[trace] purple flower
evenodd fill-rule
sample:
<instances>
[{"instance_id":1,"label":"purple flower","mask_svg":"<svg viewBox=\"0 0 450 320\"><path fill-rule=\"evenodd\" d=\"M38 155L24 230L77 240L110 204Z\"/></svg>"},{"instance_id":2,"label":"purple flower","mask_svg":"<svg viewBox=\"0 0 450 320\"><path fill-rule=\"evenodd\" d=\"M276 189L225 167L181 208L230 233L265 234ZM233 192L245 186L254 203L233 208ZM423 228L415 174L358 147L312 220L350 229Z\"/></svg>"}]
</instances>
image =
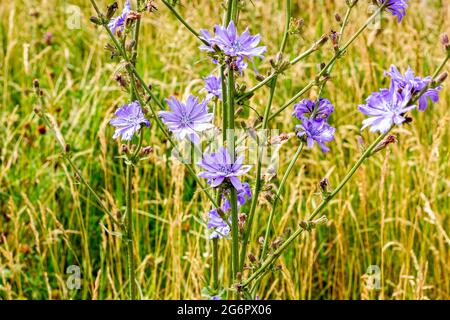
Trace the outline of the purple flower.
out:
<instances>
[{"instance_id":1,"label":"purple flower","mask_svg":"<svg viewBox=\"0 0 450 320\"><path fill-rule=\"evenodd\" d=\"M415 76L415 75L411 68L409 67L403 76L396 67L397 66L391 65L390 71L385 71L385 74L390 76L392 82L398 89L403 90L409 87L413 96L422 92L429 85L432 80L430 76L423 78ZM427 109L430 99L433 103L437 103L439 100L439 91L442 87L440 86L436 88L428 88L424 93L418 100L419 103L418 108L420 111L424 111Z\"/></svg>"},{"instance_id":2,"label":"purple flower","mask_svg":"<svg viewBox=\"0 0 450 320\"><path fill-rule=\"evenodd\" d=\"M205 89L206 89L208 93L207 97L208 101L214 97L218 97L216 98L220 99L222 98L222 88L221 77L217 77L213 75L207 76L209 77L204 78L205 84Z\"/></svg>"},{"instance_id":3,"label":"purple flower","mask_svg":"<svg viewBox=\"0 0 450 320\"><path fill-rule=\"evenodd\" d=\"M296 126L296 132L298 137L306 139L307 144L308 148L312 148L315 141L321 148L322 152L327 152L330 150L325 143L333 140L334 138L335 128L330 126L326 121L320 120L310 119L303 116L301 124Z\"/></svg>"},{"instance_id":4,"label":"purple flower","mask_svg":"<svg viewBox=\"0 0 450 320\"><path fill-rule=\"evenodd\" d=\"M117 128L113 136L113 140L122 135L122 140L131 140L134 134L140 130L142 123L148 127L150 126L150 122L145 118L140 105L138 101L136 101L117 109L115 113L116 118L113 118L109 123L113 126Z\"/></svg>"},{"instance_id":5,"label":"purple flower","mask_svg":"<svg viewBox=\"0 0 450 320\"><path fill-rule=\"evenodd\" d=\"M202 36L201 38L206 41L209 45L204 45L200 46L200 49L208 52L215 52L212 46L216 45L226 56L231 57L238 70L242 71L247 65L244 61L245 58L253 62L252 58L255 57L264 58L263 53L267 52L265 46L258 46L260 39L260 35L251 35L248 28L240 35L238 33L233 21L231 21L227 28L217 25L214 28L215 35L213 36L206 30L202 29L200 32Z\"/></svg>"},{"instance_id":6,"label":"purple flower","mask_svg":"<svg viewBox=\"0 0 450 320\"><path fill-rule=\"evenodd\" d=\"M108 27L113 34L115 34L118 27L119 29L119 26L121 31L122 31L124 27L125 21L128 14L131 10L131 7L130 0L126 0L124 7L121 14L115 18L111 19L109 23L108 22Z\"/></svg>"},{"instance_id":7,"label":"purple flower","mask_svg":"<svg viewBox=\"0 0 450 320\"><path fill-rule=\"evenodd\" d=\"M387 133L393 124L399 125L406 120L403 115L407 112L415 108L415 106L408 106L412 96L410 87L406 87L400 91L395 84L391 84L390 89L382 89L378 92L373 93L366 99L367 105L361 105L357 108L364 114L370 116L370 118L364 120L362 130L370 125L371 127L370 131L374 132L378 131L382 133Z\"/></svg>"},{"instance_id":8,"label":"purple flower","mask_svg":"<svg viewBox=\"0 0 450 320\"><path fill-rule=\"evenodd\" d=\"M210 299L213 300L221 300L221 298L220 297L216 295L217 296L214 296Z\"/></svg>"},{"instance_id":9,"label":"purple flower","mask_svg":"<svg viewBox=\"0 0 450 320\"><path fill-rule=\"evenodd\" d=\"M386 8L393 16L397 16L399 24L402 20L406 15L406 10L408 6L408 0L381 0L382 4L386 3Z\"/></svg>"},{"instance_id":10,"label":"purple flower","mask_svg":"<svg viewBox=\"0 0 450 320\"><path fill-rule=\"evenodd\" d=\"M167 99L165 100L173 112L160 110L159 115L170 130L175 133L179 140L183 140L186 136L191 141L195 143L200 143L200 137L198 133L215 127L211 122L213 119L213 114L208 112L207 101L201 101L192 95L190 95L185 103L180 102L172 95L171 100Z\"/></svg>"},{"instance_id":11,"label":"purple flower","mask_svg":"<svg viewBox=\"0 0 450 320\"><path fill-rule=\"evenodd\" d=\"M229 224L226 223L220 216L217 209L215 208L208 213L209 220L207 225L209 229L213 228L216 230L210 234L210 239L217 238L223 238L223 236L227 236L229 234L230 230ZM239 208L252 198L252 194L251 189L249 184L245 182L246 183L242 183L242 189L238 190L237 197L237 204ZM222 195L223 203L221 209L224 214L231 210L231 205L224 192ZM231 224L230 218L229 223Z\"/></svg>"},{"instance_id":12,"label":"purple flower","mask_svg":"<svg viewBox=\"0 0 450 320\"><path fill-rule=\"evenodd\" d=\"M213 187L217 187L223 183L224 181L229 182L233 185L236 190L242 190L243 186L238 177L246 173L251 169L251 165L242 165L245 157L241 156L237 157L233 162L231 156L226 148L220 147L217 153L205 154L202 160L198 161L198 165L206 170L199 173L198 176L208 179L208 183Z\"/></svg>"},{"instance_id":13,"label":"purple flower","mask_svg":"<svg viewBox=\"0 0 450 320\"><path fill-rule=\"evenodd\" d=\"M237 196L237 201L238 207L244 206L246 202L252 198L252 194L250 186L247 182L243 182L245 183L242 183L242 189L238 191ZM231 205L229 201L225 196L226 195L222 195L223 203L222 208L221 206L222 211L226 213L227 212L231 210Z\"/></svg>"},{"instance_id":14,"label":"purple flower","mask_svg":"<svg viewBox=\"0 0 450 320\"><path fill-rule=\"evenodd\" d=\"M217 209L215 208L208 213L208 220L209 218L207 225L208 229L215 229L210 235L210 239L227 237L230 232L230 227L220 216Z\"/></svg>"},{"instance_id":15,"label":"purple flower","mask_svg":"<svg viewBox=\"0 0 450 320\"><path fill-rule=\"evenodd\" d=\"M294 111L293 115L300 119L306 115L312 116L315 107L316 109L314 119L320 120L321 119L327 119L334 110L334 107L328 99L323 98L319 98L318 102L307 99L303 99L300 103L294 105Z\"/></svg>"}]
</instances>

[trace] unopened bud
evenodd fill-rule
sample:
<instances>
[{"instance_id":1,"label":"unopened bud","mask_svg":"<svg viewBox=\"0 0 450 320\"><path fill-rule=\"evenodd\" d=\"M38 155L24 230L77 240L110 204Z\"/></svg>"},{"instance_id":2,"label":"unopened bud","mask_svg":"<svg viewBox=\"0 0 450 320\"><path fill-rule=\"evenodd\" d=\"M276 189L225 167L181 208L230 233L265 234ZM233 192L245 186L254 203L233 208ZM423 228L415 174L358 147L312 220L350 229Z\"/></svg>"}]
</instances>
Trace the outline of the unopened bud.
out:
<instances>
[{"instance_id":1,"label":"unopened bud","mask_svg":"<svg viewBox=\"0 0 450 320\"><path fill-rule=\"evenodd\" d=\"M118 8L118 6L117 2L115 2L113 3L107 7L107 11L106 16L107 19L111 19L114 15L114 14Z\"/></svg>"},{"instance_id":2,"label":"unopened bud","mask_svg":"<svg viewBox=\"0 0 450 320\"><path fill-rule=\"evenodd\" d=\"M237 281L241 281L242 279L242 273L241 272L237 272L236 275L236 279Z\"/></svg>"},{"instance_id":3,"label":"unopened bud","mask_svg":"<svg viewBox=\"0 0 450 320\"><path fill-rule=\"evenodd\" d=\"M339 14L339 13L336 13L334 17L335 17L335 19L339 24L342 20L340 15Z\"/></svg>"},{"instance_id":4,"label":"unopened bud","mask_svg":"<svg viewBox=\"0 0 450 320\"><path fill-rule=\"evenodd\" d=\"M339 33L333 30L331 30L330 35L330 39L331 39L334 50L337 51L339 50Z\"/></svg>"},{"instance_id":5,"label":"unopened bud","mask_svg":"<svg viewBox=\"0 0 450 320\"><path fill-rule=\"evenodd\" d=\"M38 79L34 79L33 82L33 86L35 89L39 89L40 83L39 85L39 80Z\"/></svg>"},{"instance_id":6,"label":"unopened bud","mask_svg":"<svg viewBox=\"0 0 450 320\"><path fill-rule=\"evenodd\" d=\"M323 35L318 41L313 44L313 50L317 50L319 49L328 41L329 37L327 35Z\"/></svg>"},{"instance_id":7,"label":"unopened bud","mask_svg":"<svg viewBox=\"0 0 450 320\"><path fill-rule=\"evenodd\" d=\"M292 34L301 34L303 30L304 21L305 20L296 18L292 18L290 19L289 28L289 33Z\"/></svg>"},{"instance_id":8,"label":"unopened bud","mask_svg":"<svg viewBox=\"0 0 450 320\"><path fill-rule=\"evenodd\" d=\"M258 239L258 241L262 246L264 242L264 237L262 236L261 235Z\"/></svg>"},{"instance_id":9,"label":"unopened bud","mask_svg":"<svg viewBox=\"0 0 450 320\"><path fill-rule=\"evenodd\" d=\"M263 75L259 74L257 74L256 77L257 80L261 82L265 80L265 77Z\"/></svg>"},{"instance_id":10,"label":"unopened bud","mask_svg":"<svg viewBox=\"0 0 450 320\"><path fill-rule=\"evenodd\" d=\"M249 260L251 263L255 263L256 262L256 258L253 253L249 253L248 256Z\"/></svg>"},{"instance_id":11,"label":"unopened bud","mask_svg":"<svg viewBox=\"0 0 450 320\"><path fill-rule=\"evenodd\" d=\"M147 155L153 152L153 147L149 146L145 146L147 147L143 147L141 151L142 156L143 155Z\"/></svg>"},{"instance_id":12,"label":"unopened bud","mask_svg":"<svg viewBox=\"0 0 450 320\"><path fill-rule=\"evenodd\" d=\"M319 183L320 188L322 192L328 192L328 187L329 183L327 178L323 178L325 179L322 179Z\"/></svg>"},{"instance_id":13,"label":"unopened bud","mask_svg":"<svg viewBox=\"0 0 450 320\"><path fill-rule=\"evenodd\" d=\"M279 237L275 239L271 244L271 248L275 249L275 250L279 248L282 245L284 241L284 239L283 239Z\"/></svg>"},{"instance_id":14,"label":"unopened bud","mask_svg":"<svg viewBox=\"0 0 450 320\"><path fill-rule=\"evenodd\" d=\"M442 44L445 50L450 51L450 42L449 37L447 33L442 33L440 37L441 44Z\"/></svg>"},{"instance_id":15,"label":"unopened bud","mask_svg":"<svg viewBox=\"0 0 450 320\"><path fill-rule=\"evenodd\" d=\"M135 46L136 42L135 40L132 40L128 42L127 43L125 47L126 47L126 50L130 50Z\"/></svg>"},{"instance_id":16,"label":"unopened bud","mask_svg":"<svg viewBox=\"0 0 450 320\"><path fill-rule=\"evenodd\" d=\"M66 144L64 150L66 153L70 152L70 144Z\"/></svg>"},{"instance_id":17,"label":"unopened bud","mask_svg":"<svg viewBox=\"0 0 450 320\"><path fill-rule=\"evenodd\" d=\"M393 135L388 135L387 137L376 146L372 152L372 154L374 154L384 149L389 145L397 142L397 138Z\"/></svg>"},{"instance_id":18,"label":"unopened bud","mask_svg":"<svg viewBox=\"0 0 450 320\"><path fill-rule=\"evenodd\" d=\"M122 144L121 147L122 154L123 153L128 153L128 149L129 150L127 145L126 144Z\"/></svg>"},{"instance_id":19,"label":"unopened bud","mask_svg":"<svg viewBox=\"0 0 450 320\"><path fill-rule=\"evenodd\" d=\"M95 16L91 16L90 19L91 22L97 25L101 25L102 24L101 20L97 17Z\"/></svg>"},{"instance_id":20,"label":"unopened bud","mask_svg":"<svg viewBox=\"0 0 450 320\"><path fill-rule=\"evenodd\" d=\"M436 84L440 84L444 82L447 78L448 77L448 73L446 72L444 72L440 74L435 80Z\"/></svg>"}]
</instances>

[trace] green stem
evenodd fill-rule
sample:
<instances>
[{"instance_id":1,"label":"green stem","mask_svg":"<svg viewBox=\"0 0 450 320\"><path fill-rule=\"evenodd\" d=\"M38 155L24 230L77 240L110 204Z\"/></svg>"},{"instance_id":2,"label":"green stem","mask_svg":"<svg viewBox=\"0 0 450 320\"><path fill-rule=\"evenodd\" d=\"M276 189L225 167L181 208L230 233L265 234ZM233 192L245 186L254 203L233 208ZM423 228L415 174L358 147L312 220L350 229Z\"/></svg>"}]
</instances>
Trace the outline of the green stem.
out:
<instances>
[{"instance_id":1,"label":"green stem","mask_svg":"<svg viewBox=\"0 0 450 320\"><path fill-rule=\"evenodd\" d=\"M235 126L234 121L235 121L234 108L234 92L235 88L234 77L234 73L232 69L229 69L228 72L227 94L228 116L228 122L226 127L227 143L228 151L231 157L233 163L235 159L235 143L234 130ZM231 226L232 236L232 268L233 280L235 280L236 276L239 266L239 241L238 218L237 196L235 188L231 186L230 194L231 214L232 222Z\"/></svg>"},{"instance_id":2,"label":"green stem","mask_svg":"<svg viewBox=\"0 0 450 320\"><path fill-rule=\"evenodd\" d=\"M127 162L126 167L126 222L127 232L126 247L127 261L129 288L129 296L131 300L136 300L136 290L135 267L134 249L133 244L134 244L133 233L133 228L132 205L132 164Z\"/></svg>"},{"instance_id":3,"label":"green stem","mask_svg":"<svg viewBox=\"0 0 450 320\"><path fill-rule=\"evenodd\" d=\"M242 272L247 253L248 243L251 233L257 204L261 187L261 177L262 157L264 149L264 146L259 147L259 138L258 140L256 176L256 180L251 204L247 222L243 238L240 260L240 269ZM275 91L278 78L276 75L272 80L270 87L269 100L266 106L263 117L262 126L263 131L267 129L270 110L272 106ZM291 16L291 0L286 0L286 10L285 29L279 52L282 55L286 47L289 31L289 27Z\"/></svg>"},{"instance_id":4,"label":"green stem","mask_svg":"<svg viewBox=\"0 0 450 320\"><path fill-rule=\"evenodd\" d=\"M216 290L219 288L219 279L218 275L219 271L218 254L218 238L215 238L211 241L213 241L213 289Z\"/></svg>"},{"instance_id":5,"label":"green stem","mask_svg":"<svg viewBox=\"0 0 450 320\"><path fill-rule=\"evenodd\" d=\"M221 82L222 94L222 145L225 146L225 144L227 137L227 132L226 130L228 122L227 103L227 88L225 80L225 67L223 64L220 69Z\"/></svg>"},{"instance_id":6,"label":"green stem","mask_svg":"<svg viewBox=\"0 0 450 320\"><path fill-rule=\"evenodd\" d=\"M239 224L238 217L237 196L235 188L231 188L230 193L231 214L232 222L232 268L233 280L236 280L236 276L238 271L239 265L239 235L238 222Z\"/></svg>"},{"instance_id":7,"label":"green stem","mask_svg":"<svg viewBox=\"0 0 450 320\"><path fill-rule=\"evenodd\" d=\"M366 158L370 156L374 148L383 140L387 133L381 135L367 148L363 154L359 159L354 165L338 186L327 198L322 201L319 205L312 213L309 218L310 220L317 216L335 196L350 179ZM300 227L270 256L262 263L261 267L250 276L242 285L243 287L247 287L252 281L258 278L264 274L268 269L275 259L277 259L286 248L302 233L304 229Z\"/></svg>"},{"instance_id":8,"label":"green stem","mask_svg":"<svg viewBox=\"0 0 450 320\"><path fill-rule=\"evenodd\" d=\"M280 184L273 203L271 212L267 223L265 235L260 257L260 259L263 259L265 255L267 249L270 233L272 226L273 217L277 207L278 201L280 198L288 177L294 166L303 148L303 143L300 144L294 156L289 164Z\"/></svg>"},{"instance_id":9,"label":"green stem","mask_svg":"<svg viewBox=\"0 0 450 320\"><path fill-rule=\"evenodd\" d=\"M126 232L126 250L128 274L129 296L131 300L135 300L136 298L135 260L134 245L133 220L132 197L132 180L134 164L133 164L141 149L143 137L143 130L140 130L139 140L138 145L131 159L126 160ZM134 68L136 65L140 26L140 20L137 20L134 26L133 35L133 46L129 62ZM135 79L132 75L130 83L130 97L131 101L135 101L139 94L135 86ZM125 42L122 47L122 52L124 53L124 57L127 57L126 53ZM137 0L137 5L139 8L142 0ZM131 141L128 145L131 151Z\"/></svg>"}]
</instances>

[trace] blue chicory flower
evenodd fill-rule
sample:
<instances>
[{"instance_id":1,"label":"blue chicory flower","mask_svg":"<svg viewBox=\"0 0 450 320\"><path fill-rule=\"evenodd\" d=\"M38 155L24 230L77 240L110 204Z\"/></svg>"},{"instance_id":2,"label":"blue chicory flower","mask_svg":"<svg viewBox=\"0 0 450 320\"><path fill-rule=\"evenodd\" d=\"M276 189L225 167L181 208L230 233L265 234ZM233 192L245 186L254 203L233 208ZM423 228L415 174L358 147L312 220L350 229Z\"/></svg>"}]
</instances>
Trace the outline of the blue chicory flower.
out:
<instances>
[{"instance_id":1,"label":"blue chicory flower","mask_svg":"<svg viewBox=\"0 0 450 320\"><path fill-rule=\"evenodd\" d=\"M374 132L378 131L382 133L388 132L393 125L400 125L406 120L404 116L405 113L415 108L417 106L409 106L412 97L411 88L409 85L401 90L393 82L389 89L382 89L378 92L372 93L366 100L366 105L360 105L358 108L362 113L369 116L369 118L364 120L362 130L370 125L370 131Z\"/></svg>"},{"instance_id":2,"label":"blue chicory flower","mask_svg":"<svg viewBox=\"0 0 450 320\"><path fill-rule=\"evenodd\" d=\"M228 236L230 230L229 226L220 216L217 209L215 208L208 213L208 219L207 227L210 229L215 229L210 235L210 239L217 238L222 238ZM242 189L239 190L237 194L237 202L238 208L242 207L246 202L252 198L252 194L250 186L246 181L242 185ZM225 194L223 192L222 197L223 203L221 207L221 211L225 214L231 210L231 205ZM230 225L232 220L229 220Z\"/></svg>"},{"instance_id":3,"label":"blue chicory flower","mask_svg":"<svg viewBox=\"0 0 450 320\"><path fill-rule=\"evenodd\" d=\"M312 119L305 117L301 118L302 123L296 126L296 133L299 138L307 139L306 141L308 148L313 148L315 142L321 147L322 152L328 152L330 149L326 146L325 142L331 142L334 138L335 128L329 125L326 121L319 119Z\"/></svg>"},{"instance_id":4,"label":"blue chicory flower","mask_svg":"<svg viewBox=\"0 0 450 320\"><path fill-rule=\"evenodd\" d=\"M232 20L226 28L216 24L214 31L215 35L213 37L207 30L203 29L200 31L202 40L206 41L209 44L200 46L200 49L209 52L215 52L213 45L217 46L226 56L233 58L230 63L234 64L237 70L241 71L247 67L247 65L243 59L247 59L253 63L253 57L257 57L264 59L263 53L268 49L264 46L258 46L260 39L260 35L251 35L248 28L240 35L238 33L235 25ZM218 61L212 60L216 63Z\"/></svg>"},{"instance_id":5,"label":"blue chicory flower","mask_svg":"<svg viewBox=\"0 0 450 320\"><path fill-rule=\"evenodd\" d=\"M114 118L109 122L112 126L117 127L112 139L115 139L122 135L122 140L131 140L134 134L139 131L142 125L150 126L150 122L145 118L138 100L129 104L127 104L117 109L115 113L116 118Z\"/></svg>"},{"instance_id":6,"label":"blue chicory flower","mask_svg":"<svg viewBox=\"0 0 450 320\"><path fill-rule=\"evenodd\" d=\"M215 97L217 97L220 101L222 98L222 89L221 76L217 77L213 75L211 75L203 79L205 83L205 88L208 93L207 98L209 100Z\"/></svg>"},{"instance_id":7,"label":"blue chicory flower","mask_svg":"<svg viewBox=\"0 0 450 320\"><path fill-rule=\"evenodd\" d=\"M242 183L242 189L238 191L237 196L237 201L238 207L244 206L246 202L252 198L252 194L250 186L247 182L243 182L245 183ZM224 194L223 196L222 194L223 204L221 208L223 212L227 212L231 210L231 205L229 201Z\"/></svg>"},{"instance_id":8,"label":"blue chicory flower","mask_svg":"<svg viewBox=\"0 0 450 320\"><path fill-rule=\"evenodd\" d=\"M108 22L108 27L113 34L115 34L118 27L122 32L123 30L126 18L128 14L131 10L131 5L130 0L126 0L124 7L120 15L115 18L111 19L109 23Z\"/></svg>"},{"instance_id":9,"label":"blue chicory flower","mask_svg":"<svg viewBox=\"0 0 450 320\"><path fill-rule=\"evenodd\" d=\"M227 237L230 232L230 227L220 216L217 209L215 208L208 213L208 220L209 218L207 225L208 229L214 229L214 230L210 235L210 239ZM231 223L230 220L229 223Z\"/></svg>"},{"instance_id":10,"label":"blue chicory flower","mask_svg":"<svg viewBox=\"0 0 450 320\"><path fill-rule=\"evenodd\" d=\"M409 87L413 96L422 92L429 85L432 80L430 76L423 78L416 76L409 66L407 70L403 76L396 67L397 66L391 65L390 71L385 71L385 74L391 77L391 81L398 89L403 90ZM442 87L440 86L436 88L428 88L418 100L418 108L420 111L424 111L427 109L429 102L437 103L439 100L439 91Z\"/></svg>"},{"instance_id":11,"label":"blue chicory flower","mask_svg":"<svg viewBox=\"0 0 450 320\"><path fill-rule=\"evenodd\" d=\"M397 16L399 24L406 15L406 10L408 7L408 0L381 0L382 4L386 3L386 7L385 7L393 16Z\"/></svg>"},{"instance_id":12,"label":"blue chicory flower","mask_svg":"<svg viewBox=\"0 0 450 320\"><path fill-rule=\"evenodd\" d=\"M242 156L238 156L235 161L232 161L232 157L226 148L220 147L216 153L204 154L203 159L196 163L202 168L206 170L199 173L198 176L208 179L208 183L213 187L218 187L224 182L230 182L237 191L241 190L243 187L238 177L246 173L251 169L251 165L243 165L244 157Z\"/></svg>"},{"instance_id":13,"label":"blue chicory flower","mask_svg":"<svg viewBox=\"0 0 450 320\"><path fill-rule=\"evenodd\" d=\"M201 141L198 133L215 127L211 122L213 119L213 113L208 113L207 100L200 101L194 95L190 95L184 104L172 96L171 100L167 99L165 100L172 111L159 111L159 115L170 130L175 133L178 139L182 140L187 137L191 141L197 144Z\"/></svg>"},{"instance_id":14,"label":"blue chicory flower","mask_svg":"<svg viewBox=\"0 0 450 320\"><path fill-rule=\"evenodd\" d=\"M334 110L334 107L328 99L322 98L317 101L313 101L308 99L304 99L299 103L294 105L294 110L293 115L300 119L307 115L311 116L316 108L315 115L314 119L328 119L328 118Z\"/></svg>"}]
</instances>

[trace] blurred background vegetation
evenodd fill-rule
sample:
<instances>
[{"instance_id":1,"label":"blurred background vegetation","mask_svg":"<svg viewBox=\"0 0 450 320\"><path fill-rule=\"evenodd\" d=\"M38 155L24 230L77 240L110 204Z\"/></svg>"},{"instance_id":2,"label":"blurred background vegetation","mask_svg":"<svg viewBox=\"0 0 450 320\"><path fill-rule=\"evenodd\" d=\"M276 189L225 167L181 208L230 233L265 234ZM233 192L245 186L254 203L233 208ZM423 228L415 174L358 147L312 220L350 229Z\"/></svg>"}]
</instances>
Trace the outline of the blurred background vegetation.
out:
<instances>
[{"instance_id":1,"label":"blurred background vegetation","mask_svg":"<svg viewBox=\"0 0 450 320\"><path fill-rule=\"evenodd\" d=\"M38 77L52 113L72 151L74 161L91 184L101 193L106 204L116 212L123 210L124 196L123 162L118 158L120 142L112 140L113 129L107 125L115 109L129 98L113 78L118 66L104 49L107 39L106 33L90 23L88 18L94 14L89 1L33 0L0 2L0 299L117 299L126 297L126 279L122 240L106 230L113 230L111 222L61 158L54 136L33 113L32 80ZM265 276L258 293L264 299L450 299L450 293L450 113L449 109L450 93L447 84L441 92L441 101L423 113L413 112L414 122L394 130L399 143L369 159L324 212L330 222L299 238L280 259L282 270ZM338 129L329 154L323 155L318 148L305 151L298 161L284 191L274 225L274 237L296 227L319 201L317 182L328 176L331 187L336 186L360 153L356 140L364 116L356 110L368 94L388 85L383 73L393 63L404 71L409 65L421 76L430 75L444 56L438 34L450 30L450 2L446 0L411 1L406 19L399 25L393 17L384 14L380 29L372 28L365 32L338 62L323 95L337 106L331 121ZM144 299L200 299L211 268L211 247L205 223L209 204L181 164L170 160L170 149L156 126L145 132L145 142L155 149L150 159L141 165L133 180L138 263L137 277ZM202 79L215 68L198 49L199 42L186 31L160 2L155 1L159 11L143 16L138 68L160 98L191 92L201 95ZM305 21L303 34L289 38L286 56L293 58L305 50L323 34L339 28L333 15L345 13L345 0L294 0L293 15ZM246 1L240 17L239 30L249 25L252 33L260 33L271 57L276 53L281 38L284 21L284 1ZM290 69L280 79L273 106L278 107L296 93L314 77L319 63L332 57L333 49L329 43L324 48ZM185 0L177 8L196 29L209 28L221 21L223 10L219 1ZM260 201L250 249L256 254L259 246L256 238L263 233L269 212L267 203ZM369 17L368 1L360 1L351 16L346 38ZM228 284L230 241L220 240L221 279ZM69 290L66 284L69 265L81 266L82 281L81 290ZM369 290L366 286L366 269L372 265L379 266L381 274L381 290ZM289 108L270 125L282 132L292 132L295 124ZM298 140L290 139L280 151L280 170L284 169L294 153ZM251 100L252 106L261 112L269 94L265 87ZM238 82L257 83L251 69ZM78 6L81 15L79 28L73 28L73 14ZM257 65L262 74L271 69L267 59ZM377 137L365 131L362 135L368 143ZM239 119L251 123L256 115L252 112L248 119ZM304 97L314 98L317 93L313 90ZM106 8L107 1L99 1L100 8Z\"/></svg>"}]
</instances>

